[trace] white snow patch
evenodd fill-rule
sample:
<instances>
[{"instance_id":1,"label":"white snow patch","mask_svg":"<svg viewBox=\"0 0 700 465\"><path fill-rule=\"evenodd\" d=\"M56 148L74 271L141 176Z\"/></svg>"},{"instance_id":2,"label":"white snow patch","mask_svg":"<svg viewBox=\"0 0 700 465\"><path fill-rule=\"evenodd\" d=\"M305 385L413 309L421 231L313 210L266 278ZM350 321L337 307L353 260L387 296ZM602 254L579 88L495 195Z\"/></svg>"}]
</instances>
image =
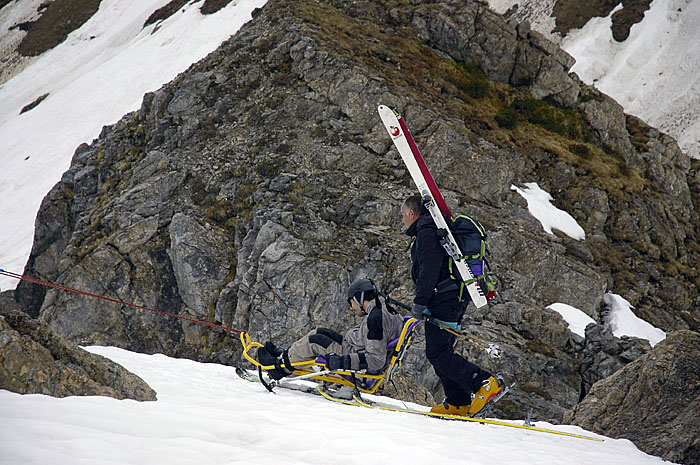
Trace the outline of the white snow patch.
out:
<instances>
[{"instance_id":1,"label":"white snow patch","mask_svg":"<svg viewBox=\"0 0 700 465\"><path fill-rule=\"evenodd\" d=\"M604 302L610 311L604 321L610 325L615 337L630 336L649 340L652 347L666 338L666 333L660 329L655 327L644 320L639 318L634 314L632 305L624 298L616 294L610 293L604 294Z\"/></svg>"},{"instance_id":2,"label":"white snow patch","mask_svg":"<svg viewBox=\"0 0 700 465\"><path fill-rule=\"evenodd\" d=\"M271 395L259 384L240 380L232 367L170 358L163 355L145 355L107 347L88 347L89 351L108 357L144 379L158 394L157 402L140 402L93 396L58 398L41 395L20 395L0 389L0 464L144 465L249 464L359 465L392 463L491 464L535 463L539 465L583 464L610 465L632 463L639 465L660 465L667 462L639 451L630 440L605 438L603 443L562 436L480 423L447 421L401 413L372 410L334 403L314 395L278 389ZM575 426L551 424L538 420L537 427L600 437Z\"/></svg>"},{"instance_id":3,"label":"white snow patch","mask_svg":"<svg viewBox=\"0 0 700 465\"><path fill-rule=\"evenodd\" d=\"M560 314L568 325L571 332L585 338L585 328L592 323L596 324L596 321L578 308L562 303L554 303L545 308L553 310Z\"/></svg>"},{"instance_id":4,"label":"white snow patch","mask_svg":"<svg viewBox=\"0 0 700 465\"><path fill-rule=\"evenodd\" d=\"M552 234L552 229L556 229L577 240L581 240L585 239L585 232L571 215L551 204L553 199L549 193L543 190L535 182L525 183L526 188L520 188L512 184L510 189L515 191L527 200L529 212L540 222L547 233Z\"/></svg>"}]
</instances>

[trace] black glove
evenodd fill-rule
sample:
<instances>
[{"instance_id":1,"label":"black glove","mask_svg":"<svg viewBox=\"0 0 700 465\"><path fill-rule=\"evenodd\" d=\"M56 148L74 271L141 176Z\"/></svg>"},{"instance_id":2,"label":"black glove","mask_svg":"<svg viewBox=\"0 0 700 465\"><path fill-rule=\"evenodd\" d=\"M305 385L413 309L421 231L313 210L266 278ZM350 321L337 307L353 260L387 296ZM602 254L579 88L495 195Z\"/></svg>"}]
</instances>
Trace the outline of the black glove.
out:
<instances>
[{"instance_id":1,"label":"black glove","mask_svg":"<svg viewBox=\"0 0 700 465\"><path fill-rule=\"evenodd\" d=\"M334 353L330 353L325 356L326 361L326 365L329 370L338 370L340 369L345 370L350 369L351 365L351 361L349 355L340 356Z\"/></svg>"},{"instance_id":2,"label":"black glove","mask_svg":"<svg viewBox=\"0 0 700 465\"><path fill-rule=\"evenodd\" d=\"M411 312L411 317L412 317L418 320L422 320L424 316L424 311L428 308L424 305L416 304L415 303Z\"/></svg>"}]
</instances>

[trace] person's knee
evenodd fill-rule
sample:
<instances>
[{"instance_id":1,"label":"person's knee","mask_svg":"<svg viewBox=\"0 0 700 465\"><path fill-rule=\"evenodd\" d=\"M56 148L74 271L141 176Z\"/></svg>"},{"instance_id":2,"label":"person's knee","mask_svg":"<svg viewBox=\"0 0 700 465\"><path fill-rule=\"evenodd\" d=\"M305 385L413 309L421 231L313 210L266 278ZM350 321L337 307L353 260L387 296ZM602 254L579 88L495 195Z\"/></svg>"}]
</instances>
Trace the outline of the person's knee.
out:
<instances>
[{"instance_id":1,"label":"person's knee","mask_svg":"<svg viewBox=\"0 0 700 465\"><path fill-rule=\"evenodd\" d=\"M340 344L342 344L343 340L343 335L339 333L336 331L326 328L319 328L316 330L316 334L323 335L324 335L336 342Z\"/></svg>"},{"instance_id":2,"label":"person's knee","mask_svg":"<svg viewBox=\"0 0 700 465\"><path fill-rule=\"evenodd\" d=\"M309 337L309 343L318 345L324 348L327 348L335 341L325 334L321 334L317 333Z\"/></svg>"}]
</instances>

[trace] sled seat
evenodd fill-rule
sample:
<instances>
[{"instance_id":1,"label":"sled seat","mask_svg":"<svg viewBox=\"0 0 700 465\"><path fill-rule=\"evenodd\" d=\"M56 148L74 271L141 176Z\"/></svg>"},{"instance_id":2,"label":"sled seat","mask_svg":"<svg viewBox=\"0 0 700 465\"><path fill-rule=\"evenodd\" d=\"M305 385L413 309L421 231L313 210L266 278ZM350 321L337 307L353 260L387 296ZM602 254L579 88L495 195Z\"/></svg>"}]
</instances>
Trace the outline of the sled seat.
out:
<instances>
[{"instance_id":1,"label":"sled seat","mask_svg":"<svg viewBox=\"0 0 700 465\"><path fill-rule=\"evenodd\" d=\"M344 370L328 371L325 358L321 356L311 360L296 362L292 364L295 369L290 378L291 381L297 375L310 379L348 386L355 387L361 392L371 394L375 392L387 381L391 380L394 374L400 367L404 356L409 346L416 327L421 321L407 315L404 319L404 324L399 337L387 344L387 363L378 373L371 373L364 371ZM249 334L244 332L239 336L244 349L243 354L245 358L257 367L264 371L275 369L275 366L262 366L250 352L253 348L262 347L261 343L251 341ZM312 375L319 372L317 376Z\"/></svg>"}]
</instances>

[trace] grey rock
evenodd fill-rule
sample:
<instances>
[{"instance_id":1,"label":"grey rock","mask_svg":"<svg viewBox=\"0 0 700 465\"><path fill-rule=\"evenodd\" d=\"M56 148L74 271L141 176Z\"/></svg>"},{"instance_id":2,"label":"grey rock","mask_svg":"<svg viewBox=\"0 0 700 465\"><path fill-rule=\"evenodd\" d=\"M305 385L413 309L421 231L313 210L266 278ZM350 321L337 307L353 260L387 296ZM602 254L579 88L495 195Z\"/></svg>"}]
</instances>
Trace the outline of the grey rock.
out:
<instances>
[{"instance_id":1,"label":"grey rock","mask_svg":"<svg viewBox=\"0 0 700 465\"><path fill-rule=\"evenodd\" d=\"M121 366L101 356L90 353L56 335L45 322L34 319L20 310L9 296L0 296L0 388L23 394L42 394L56 397L97 395L112 397L118 399L132 399L140 401L156 401L156 393L139 377L129 372Z\"/></svg>"},{"instance_id":2,"label":"grey rock","mask_svg":"<svg viewBox=\"0 0 700 465\"><path fill-rule=\"evenodd\" d=\"M591 386L598 381L607 378L630 362L635 360L649 351L651 347L647 340L627 337L618 338L614 336L609 326L597 324L589 324L585 331L585 338L580 355L581 362L580 371L582 378L582 396L589 392Z\"/></svg>"},{"instance_id":3,"label":"grey rock","mask_svg":"<svg viewBox=\"0 0 700 465\"><path fill-rule=\"evenodd\" d=\"M626 121L622 106L608 97L600 99L592 99L579 104L584 116L597 132L599 138L602 143L607 145L621 154L627 159L630 164L635 162L629 155L633 151L626 125Z\"/></svg>"},{"instance_id":4,"label":"grey rock","mask_svg":"<svg viewBox=\"0 0 700 465\"><path fill-rule=\"evenodd\" d=\"M700 445L694 425L700 421L700 369L698 356L700 352L700 334L689 331L681 331L670 335L650 351L594 385L584 400L567 413L565 421L613 438L625 438L631 440L637 447L646 452L676 463L695 464L700 460Z\"/></svg>"},{"instance_id":5,"label":"grey rock","mask_svg":"<svg viewBox=\"0 0 700 465\"><path fill-rule=\"evenodd\" d=\"M229 272L232 253L227 245L227 240L223 231L217 228L201 226L196 220L178 212L172 219L169 229L171 246L168 252L172 262L175 278L183 301L192 312L199 317L206 317L216 300L218 291L223 287L225 279Z\"/></svg>"}]
</instances>

